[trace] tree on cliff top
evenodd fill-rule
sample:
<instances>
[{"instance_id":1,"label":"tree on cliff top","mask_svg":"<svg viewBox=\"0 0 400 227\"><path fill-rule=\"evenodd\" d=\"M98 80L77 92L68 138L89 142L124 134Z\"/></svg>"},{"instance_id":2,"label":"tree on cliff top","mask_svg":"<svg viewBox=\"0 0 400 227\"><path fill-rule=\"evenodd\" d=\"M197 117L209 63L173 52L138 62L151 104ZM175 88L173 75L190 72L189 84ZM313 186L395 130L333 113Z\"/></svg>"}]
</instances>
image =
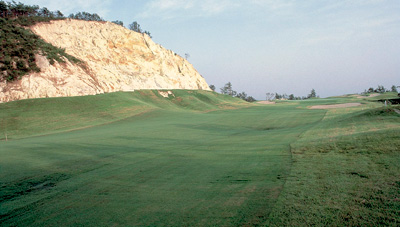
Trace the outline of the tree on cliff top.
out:
<instances>
[{"instance_id":1,"label":"tree on cliff top","mask_svg":"<svg viewBox=\"0 0 400 227\"><path fill-rule=\"evenodd\" d=\"M132 23L128 25L128 28L133 31L144 34L147 34L151 39L152 37L149 31L142 30L140 24L136 21L132 22Z\"/></svg>"},{"instance_id":2,"label":"tree on cliff top","mask_svg":"<svg viewBox=\"0 0 400 227\"><path fill-rule=\"evenodd\" d=\"M122 26L123 26L123 22L118 20L114 20L116 21L112 21L112 23Z\"/></svg>"},{"instance_id":3,"label":"tree on cliff top","mask_svg":"<svg viewBox=\"0 0 400 227\"><path fill-rule=\"evenodd\" d=\"M73 13L69 15L69 18L74 19L84 20L89 21L103 21L105 20L98 15L99 14L93 13L93 14L86 12L77 12L79 13L73 14Z\"/></svg>"}]
</instances>

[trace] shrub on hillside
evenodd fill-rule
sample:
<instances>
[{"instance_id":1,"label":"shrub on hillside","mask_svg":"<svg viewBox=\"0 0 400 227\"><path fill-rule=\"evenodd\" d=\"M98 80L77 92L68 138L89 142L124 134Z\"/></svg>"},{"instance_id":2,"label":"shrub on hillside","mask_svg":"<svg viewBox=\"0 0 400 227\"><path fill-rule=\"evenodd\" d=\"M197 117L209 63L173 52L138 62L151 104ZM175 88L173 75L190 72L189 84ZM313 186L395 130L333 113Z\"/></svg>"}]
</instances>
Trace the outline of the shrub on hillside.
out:
<instances>
[{"instance_id":1,"label":"shrub on hillside","mask_svg":"<svg viewBox=\"0 0 400 227\"><path fill-rule=\"evenodd\" d=\"M5 18L0 18L0 42L2 47L0 50L0 81L5 81L3 80L12 81L18 79L31 72L39 72L40 70L36 64L35 59L35 54L40 54L47 57L50 63L54 64L55 61L60 62L65 62L64 58L76 63L80 63L80 60L66 53L64 49L57 48L41 39L41 38L33 33L29 30L22 27L19 23L22 20Z\"/></svg>"}]
</instances>

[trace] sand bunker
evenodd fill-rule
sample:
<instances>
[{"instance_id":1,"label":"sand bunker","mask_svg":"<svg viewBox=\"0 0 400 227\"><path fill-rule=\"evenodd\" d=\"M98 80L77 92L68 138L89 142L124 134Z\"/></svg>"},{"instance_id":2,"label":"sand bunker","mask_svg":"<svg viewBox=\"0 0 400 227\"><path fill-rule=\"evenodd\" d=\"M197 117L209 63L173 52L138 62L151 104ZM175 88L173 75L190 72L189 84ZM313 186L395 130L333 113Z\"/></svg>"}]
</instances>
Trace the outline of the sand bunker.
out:
<instances>
[{"instance_id":1,"label":"sand bunker","mask_svg":"<svg viewBox=\"0 0 400 227\"><path fill-rule=\"evenodd\" d=\"M277 103L270 101L260 101L256 103L268 105L275 104Z\"/></svg>"},{"instance_id":2,"label":"sand bunker","mask_svg":"<svg viewBox=\"0 0 400 227\"><path fill-rule=\"evenodd\" d=\"M368 96L355 95L353 96L360 99L363 98L369 98L376 97L382 94L371 94Z\"/></svg>"},{"instance_id":3,"label":"sand bunker","mask_svg":"<svg viewBox=\"0 0 400 227\"><path fill-rule=\"evenodd\" d=\"M310 109L326 109L343 108L354 107L362 105L361 103L344 103L346 104L342 104L326 105L318 105L310 107Z\"/></svg>"}]
</instances>

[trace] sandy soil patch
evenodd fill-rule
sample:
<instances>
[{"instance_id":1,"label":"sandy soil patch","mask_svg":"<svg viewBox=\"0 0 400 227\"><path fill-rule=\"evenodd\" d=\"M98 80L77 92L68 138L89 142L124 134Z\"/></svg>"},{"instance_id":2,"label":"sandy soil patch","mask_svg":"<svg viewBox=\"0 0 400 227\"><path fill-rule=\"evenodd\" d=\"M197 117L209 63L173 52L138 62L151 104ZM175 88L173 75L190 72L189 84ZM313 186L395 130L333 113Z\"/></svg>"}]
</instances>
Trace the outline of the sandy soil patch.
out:
<instances>
[{"instance_id":1,"label":"sandy soil patch","mask_svg":"<svg viewBox=\"0 0 400 227\"><path fill-rule=\"evenodd\" d=\"M256 103L268 105L275 104L277 103L270 101L260 101Z\"/></svg>"},{"instance_id":2,"label":"sandy soil patch","mask_svg":"<svg viewBox=\"0 0 400 227\"><path fill-rule=\"evenodd\" d=\"M355 97L360 98L358 99L365 98L370 98L379 96L381 94L372 94L368 96L355 95Z\"/></svg>"},{"instance_id":3,"label":"sandy soil patch","mask_svg":"<svg viewBox=\"0 0 400 227\"><path fill-rule=\"evenodd\" d=\"M361 103L344 103L346 104L342 104L326 105L321 105L311 106L310 109L326 109L343 108L354 107L362 105Z\"/></svg>"},{"instance_id":4,"label":"sandy soil patch","mask_svg":"<svg viewBox=\"0 0 400 227\"><path fill-rule=\"evenodd\" d=\"M158 91L159 94L164 97L166 98L170 97L168 96L171 95L175 97L175 96L172 91Z\"/></svg>"}]
</instances>

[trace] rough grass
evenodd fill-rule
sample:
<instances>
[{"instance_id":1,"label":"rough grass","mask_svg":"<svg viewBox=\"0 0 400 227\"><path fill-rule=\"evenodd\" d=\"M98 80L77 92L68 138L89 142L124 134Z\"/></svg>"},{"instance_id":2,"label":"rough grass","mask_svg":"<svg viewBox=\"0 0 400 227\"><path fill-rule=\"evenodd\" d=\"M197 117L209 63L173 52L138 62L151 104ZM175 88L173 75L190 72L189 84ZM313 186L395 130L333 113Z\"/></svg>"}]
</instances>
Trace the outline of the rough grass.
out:
<instances>
[{"instance_id":1,"label":"rough grass","mask_svg":"<svg viewBox=\"0 0 400 227\"><path fill-rule=\"evenodd\" d=\"M286 225L299 226L310 226L314 225L335 226L398 226L400 222L400 124L400 115L394 112L393 107L384 107L367 109L363 106L346 111L332 110L328 111L324 120L312 129L303 134L301 139L292 144L293 163L292 170L277 204L270 217L267 225L276 226Z\"/></svg>"}]
</instances>

